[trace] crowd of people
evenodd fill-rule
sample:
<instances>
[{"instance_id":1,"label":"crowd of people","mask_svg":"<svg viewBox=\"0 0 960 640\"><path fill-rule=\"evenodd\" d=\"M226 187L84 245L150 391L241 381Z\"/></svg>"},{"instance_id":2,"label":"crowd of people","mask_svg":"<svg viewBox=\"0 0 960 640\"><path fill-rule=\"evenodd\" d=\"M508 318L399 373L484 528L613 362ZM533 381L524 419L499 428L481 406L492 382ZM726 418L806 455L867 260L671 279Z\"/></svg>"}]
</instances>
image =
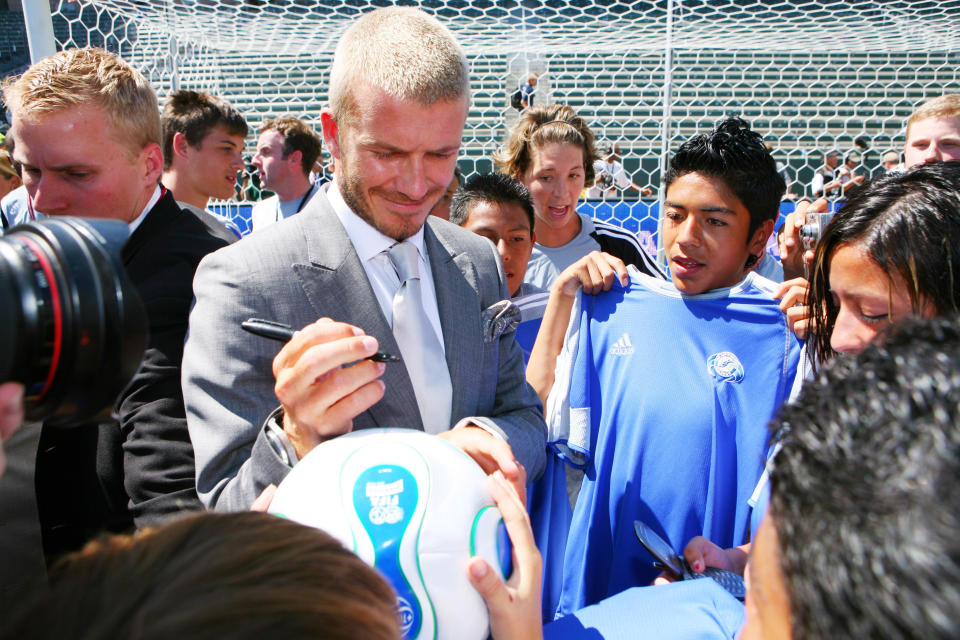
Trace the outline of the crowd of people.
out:
<instances>
[{"instance_id":1,"label":"crowd of people","mask_svg":"<svg viewBox=\"0 0 960 640\"><path fill-rule=\"evenodd\" d=\"M468 454L484 470L514 546L513 575L505 582L479 557L463 568L488 605L493 638L874 638L957 638L960 595L956 486L960 449L960 95L945 95L922 104L908 122L902 168L898 152L883 175L868 179L856 154L828 152L815 180L817 202L802 202L780 228L779 257L766 252L789 184L759 132L734 115L675 149L663 180L663 270L632 233L579 211L581 197L614 188L642 190L624 173L615 144L598 153L590 125L568 105L533 104L537 75L527 77L520 113L495 157L497 172L463 179L455 169L470 102L469 66L452 33L418 8L384 8L361 15L339 39L318 134L298 118L278 117L260 125L253 163L262 187L276 194L256 204L249 235L207 210L208 202L234 193L249 125L227 99L185 89L171 94L160 111L155 92L141 74L109 52L69 49L38 62L2 88L12 118L10 158L0 155L0 178L12 188L0 205L5 227L48 215L119 219L131 229L121 260L145 305L150 330L142 363L105 420L71 425L23 423L25 388L19 383L0 383L0 426L10 471L0 478L1 637L401 637L394 596L385 579L325 534L260 512L291 469L320 443L357 429L407 427L438 435ZM657 565L637 539L637 530L651 530L676 552L684 574ZM240 328L249 317L281 322L297 330L285 345L252 337ZM845 202L812 246L801 243L807 216L828 211L836 194ZM323 145L333 159L330 180L317 168ZM401 356L400 363L369 359L380 350Z\"/></svg>"}]
</instances>

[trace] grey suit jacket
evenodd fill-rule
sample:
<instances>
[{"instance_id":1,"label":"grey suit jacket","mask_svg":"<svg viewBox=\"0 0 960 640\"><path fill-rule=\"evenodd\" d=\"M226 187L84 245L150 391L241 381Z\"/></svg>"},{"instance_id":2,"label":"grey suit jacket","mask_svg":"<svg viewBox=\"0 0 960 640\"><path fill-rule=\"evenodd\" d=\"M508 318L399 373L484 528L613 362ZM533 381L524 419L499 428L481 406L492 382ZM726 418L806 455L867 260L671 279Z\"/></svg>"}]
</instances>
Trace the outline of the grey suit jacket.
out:
<instances>
[{"instance_id":1,"label":"grey suit jacket","mask_svg":"<svg viewBox=\"0 0 960 640\"><path fill-rule=\"evenodd\" d=\"M195 450L198 494L206 505L225 510L246 509L268 484L280 482L289 470L266 442L261 425L278 405L271 365L280 343L243 333L239 324L251 316L281 322L300 328L324 316L352 324L378 339L382 351L400 352L348 236L324 195L315 199L300 213L204 258L194 280L195 301L183 361L183 387L190 434ZM481 332L481 311L508 296L503 271L494 248L486 239L430 215L425 230L425 244L430 258L453 393L451 426L463 417L480 416L512 446L516 458L526 467L530 480L541 474L545 460L545 430L539 398L525 381L522 353L512 333L485 344ZM386 387L384 399L354 419L354 428L393 427L422 428L413 388L403 364L388 364L382 378Z\"/></svg>"}]
</instances>

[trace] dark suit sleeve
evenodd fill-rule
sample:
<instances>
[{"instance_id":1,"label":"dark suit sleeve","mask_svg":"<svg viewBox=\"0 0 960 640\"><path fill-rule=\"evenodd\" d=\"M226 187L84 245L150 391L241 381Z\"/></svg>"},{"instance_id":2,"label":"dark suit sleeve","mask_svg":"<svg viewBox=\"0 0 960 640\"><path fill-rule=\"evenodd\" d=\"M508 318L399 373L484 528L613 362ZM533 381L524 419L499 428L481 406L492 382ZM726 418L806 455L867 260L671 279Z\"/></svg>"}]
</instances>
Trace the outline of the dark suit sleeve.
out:
<instances>
[{"instance_id":1,"label":"dark suit sleeve","mask_svg":"<svg viewBox=\"0 0 960 640\"><path fill-rule=\"evenodd\" d=\"M133 252L126 264L129 277L137 288L145 305L149 322L148 344L140 367L118 400L117 411L123 439L124 486L129 497L129 509L138 527L155 524L181 511L202 509L195 487L194 454L188 431L181 387L181 364L192 296L192 281L197 265L203 256L227 244L227 238L213 234L197 217L162 200L158 208L164 208L160 223L148 217L149 226L142 230L148 236Z\"/></svg>"},{"instance_id":2,"label":"dark suit sleeve","mask_svg":"<svg viewBox=\"0 0 960 640\"><path fill-rule=\"evenodd\" d=\"M180 384L180 367L190 302L190 297L164 297L145 301L150 319L150 335L147 349L140 367L120 399L118 414L123 435L124 483L130 502L130 510L138 527L157 523L165 517L184 510L198 510L202 508L195 490L193 451L188 434Z\"/></svg>"}]
</instances>

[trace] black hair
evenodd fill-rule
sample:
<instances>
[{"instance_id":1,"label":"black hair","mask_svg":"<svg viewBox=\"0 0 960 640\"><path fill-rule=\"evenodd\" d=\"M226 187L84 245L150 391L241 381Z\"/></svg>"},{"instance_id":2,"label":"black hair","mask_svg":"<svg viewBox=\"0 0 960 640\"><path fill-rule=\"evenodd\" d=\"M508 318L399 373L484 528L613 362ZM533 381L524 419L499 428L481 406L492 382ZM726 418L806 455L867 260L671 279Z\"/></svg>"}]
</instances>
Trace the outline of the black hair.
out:
<instances>
[{"instance_id":1,"label":"black hair","mask_svg":"<svg viewBox=\"0 0 960 640\"><path fill-rule=\"evenodd\" d=\"M782 445L771 475L771 500L768 515L778 535L780 564L791 611L792 636L796 640L828 638L960 638L960 428L960 328L955 317L912 320L893 327L856 356L836 359L804 386L797 401L784 406L776 422Z\"/></svg>"},{"instance_id":2,"label":"black hair","mask_svg":"<svg viewBox=\"0 0 960 640\"><path fill-rule=\"evenodd\" d=\"M906 285L914 314L921 314L929 305L938 316L960 311L960 160L920 165L902 173L889 173L875 179L851 194L849 200L826 228L817 246L811 274L808 300L815 329L807 335L808 351L821 364L836 355L829 343L839 310L830 292L830 263L839 245L852 244L859 248L888 275L895 276Z\"/></svg>"},{"instance_id":3,"label":"black hair","mask_svg":"<svg viewBox=\"0 0 960 640\"><path fill-rule=\"evenodd\" d=\"M517 204L523 209L527 216L531 231L534 227L534 210L532 200L528 188L514 178L498 173L474 175L462 186L458 190L454 196L450 208L450 221L461 226L465 224L474 206L481 202L487 202L499 204Z\"/></svg>"},{"instance_id":4,"label":"black hair","mask_svg":"<svg viewBox=\"0 0 960 640\"><path fill-rule=\"evenodd\" d=\"M165 170L170 168L173 156L173 138L176 133L182 133L192 147L198 147L213 127L221 125L232 135L246 137L248 133L248 125L243 115L225 99L205 93L188 90L180 90L169 94L161 113L162 135L162 148Z\"/></svg>"},{"instance_id":5,"label":"black hair","mask_svg":"<svg viewBox=\"0 0 960 640\"><path fill-rule=\"evenodd\" d=\"M696 173L722 180L750 213L750 222L746 242L749 243L755 231L767 220L777 220L780 202L787 186L777 170L776 163L759 133L751 130L749 123L738 117L729 117L719 123L712 132L695 136L683 143L671 159L664 181L667 188L677 179L687 174Z\"/></svg>"}]
</instances>

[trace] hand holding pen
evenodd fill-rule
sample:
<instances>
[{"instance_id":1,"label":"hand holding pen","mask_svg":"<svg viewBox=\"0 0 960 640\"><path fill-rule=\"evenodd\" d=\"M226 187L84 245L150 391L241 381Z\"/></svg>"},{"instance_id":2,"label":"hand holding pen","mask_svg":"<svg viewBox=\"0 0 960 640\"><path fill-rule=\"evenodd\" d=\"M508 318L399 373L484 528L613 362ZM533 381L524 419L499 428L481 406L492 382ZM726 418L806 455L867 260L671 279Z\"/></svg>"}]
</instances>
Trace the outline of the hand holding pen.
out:
<instances>
[{"instance_id":1,"label":"hand holding pen","mask_svg":"<svg viewBox=\"0 0 960 640\"><path fill-rule=\"evenodd\" d=\"M251 318L241 323L241 328L255 335L283 342L287 342L294 337L295 331L291 326L277 322L255 318ZM384 352L379 351L368 357L368 359L377 362L401 362L401 357Z\"/></svg>"},{"instance_id":2,"label":"hand holding pen","mask_svg":"<svg viewBox=\"0 0 960 640\"><path fill-rule=\"evenodd\" d=\"M384 383L379 379L387 366L385 362L371 359L378 353L378 341L355 326L323 318L295 332L288 326L271 323L257 325L257 334L279 340L288 340L274 359L272 368L276 381L274 390L283 408L283 427L300 459L321 442L352 430L352 419L383 398Z\"/></svg>"}]
</instances>

